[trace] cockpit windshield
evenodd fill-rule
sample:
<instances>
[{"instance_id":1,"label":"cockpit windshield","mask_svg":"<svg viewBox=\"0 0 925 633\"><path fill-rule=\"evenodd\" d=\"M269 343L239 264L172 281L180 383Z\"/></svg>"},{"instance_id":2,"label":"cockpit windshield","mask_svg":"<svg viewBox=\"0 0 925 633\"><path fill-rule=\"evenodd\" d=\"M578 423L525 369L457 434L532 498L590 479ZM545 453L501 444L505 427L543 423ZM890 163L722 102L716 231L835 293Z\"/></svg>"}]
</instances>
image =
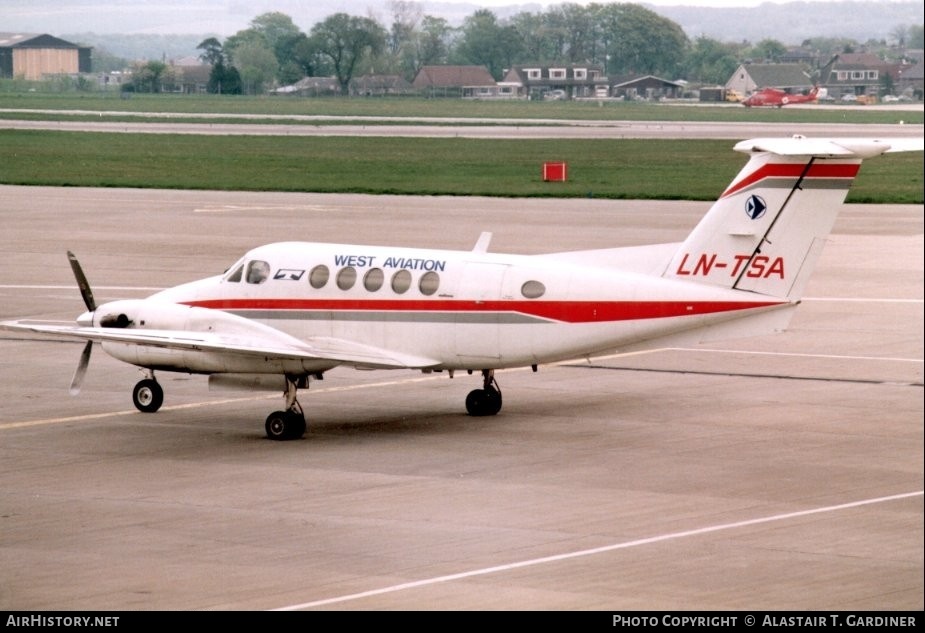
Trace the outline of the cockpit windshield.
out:
<instances>
[{"instance_id":1,"label":"cockpit windshield","mask_svg":"<svg viewBox=\"0 0 925 633\"><path fill-rule=\"evenodd\" d=\"M270 275L270 266L268 262L261 260L247 260L245 259L238 262L230 268L224 278L225 282L240 283L243 279L246 283L253 284L260 284L266 281Z\"/></svg>"},{"instance_id":2,"label":"cockpit windshield","mask_svg":"<svg viewBox=\"0 0 925 633\"><path fill-rule=\"evenodd\" d=\"M241 281L244 267L244 262L237 264L231 268L231 272L226 275L225 281L230 282L234 282L236 283Z\"/></svg>"},{"instance_id":3,"label":"cockpit windshield","mask_svg":"<svg viewBox=\"0 0 925 633\"><path fill-rule=\"evenodd\" d=\"M250 284L259 284L264 282L269 277L270 267L267 262L260 260L253 260L248 264L247 269L246 282Z\"/></svg>"}]
</instances>

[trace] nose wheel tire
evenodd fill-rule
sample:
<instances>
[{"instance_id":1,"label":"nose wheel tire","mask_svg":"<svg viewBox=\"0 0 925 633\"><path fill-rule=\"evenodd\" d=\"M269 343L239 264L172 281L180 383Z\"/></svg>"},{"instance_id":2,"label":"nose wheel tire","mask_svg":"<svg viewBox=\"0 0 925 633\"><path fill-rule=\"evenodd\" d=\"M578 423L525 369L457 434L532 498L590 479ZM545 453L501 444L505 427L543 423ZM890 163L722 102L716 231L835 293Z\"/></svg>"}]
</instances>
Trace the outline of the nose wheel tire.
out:
<instances>
[{"instance_id":1,"label":"nose wheel tire","mask_svg":"<svg viewBox=\"0 0 925 633\"><path fill-rule=\"evenodd\" d=\"M269 415L266 420L265 427L267 438L278 441L283 441L297 439L301 438L304 434L307 426L304 417L301 413L293 411L277 411Z\"/></svg>"},{"instance_id":2,"label":"nose wheel tire","mask_svg":"<svg viewBox=\"0 0 925 633\"><path fill-rule=\"evenodd\" d=\"M157 411L163 403L164 392L162 388L156 380L152 379L146 379L137 383L133 390L133 402L138 410L147 413L152 413Z\"/></svg>"}]
</instances>

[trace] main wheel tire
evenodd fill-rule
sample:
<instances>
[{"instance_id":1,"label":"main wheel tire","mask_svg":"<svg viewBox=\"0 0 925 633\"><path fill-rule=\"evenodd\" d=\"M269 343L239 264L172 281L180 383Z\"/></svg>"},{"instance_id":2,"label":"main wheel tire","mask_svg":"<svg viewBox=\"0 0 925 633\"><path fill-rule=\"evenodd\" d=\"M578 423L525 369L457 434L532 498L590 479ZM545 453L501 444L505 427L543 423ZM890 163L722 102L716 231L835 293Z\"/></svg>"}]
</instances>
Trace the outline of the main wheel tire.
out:
<instances>
[{"instance_id":1,"label":"main wheel tire","mask_svg":"<svg viewBox=\"0 0 925 633\"><path fill-rule=\"evenodd\" d=\"M291 431L289 439L300 439L305 433L307 426L304 416L298 413L290 413L290 419Z\"/></svg>"},{"instance_id":2,"label":"main wheel tire","mask_svg":"<svg viewBox=\"0 0 925 633\"><path fill-rule=\"evenodd\" d=\"M288 439L289 422L286 412L281 411L277 411L270 414L266 419L265 426L267 437L272 440L281 441Z\"/></svg>"},{"instance_id":3,"label":"main wheel tire","mask_svg":"<svg viewBox=\"0 0 925 633\"><path fill-rule=\"evenodd\" d=\"M147 413L152 413L157 411L163 403L163 389L155 379L144 379L137 383L133 390L133 402L138 410Z\"/></svg>"},{"instance_id":4,"label":"main wheel tire","mask_svg":"<svg viewBox=\"0 0 925 633\"><path fill-rule=\"evenodd\" d=\"M493 416L499 413L502 407L502 397L500 392L492 387L485 390L485 412L483 415Z\"/></svg>"},{"instance_id":5,"label":"main wheel tire","mask_svg":"<svg viewBox=\"0 0 925 633\"><path fill-rule=\"evenodd\" d=\"M500 411L502 404L501 393L492 387L488 389L477 389L472 391L467 395L466 402L466 408L469 415L475 417L490 416L495 415Z\"/></svg>"},{"instance_id":6,"label":"main wheel tire","mask_svg":"<svg viewBox=\"0 0 925 633\"><path fill-rule=\"evenodd\" d=\"M268 438L277 441L283 441L301 438L306 430L306 423L304 418L301 414L292 412L277 411L270 414L267 418L265 424L266 433Z\"/></svg>"},{"instance_id":7,"label":"main wheel tire","mask_svg":"<svg viewBox=\"0 0 925 633\"><path fill-rule=\"evenodd\" d=\"M471 391L470 391L466 398L465 404L467 412L471 416L476 417L484 415L483 410L485 395L484 397L485 390L481 389L476 389Z\"/></svg>"}]
</instances>

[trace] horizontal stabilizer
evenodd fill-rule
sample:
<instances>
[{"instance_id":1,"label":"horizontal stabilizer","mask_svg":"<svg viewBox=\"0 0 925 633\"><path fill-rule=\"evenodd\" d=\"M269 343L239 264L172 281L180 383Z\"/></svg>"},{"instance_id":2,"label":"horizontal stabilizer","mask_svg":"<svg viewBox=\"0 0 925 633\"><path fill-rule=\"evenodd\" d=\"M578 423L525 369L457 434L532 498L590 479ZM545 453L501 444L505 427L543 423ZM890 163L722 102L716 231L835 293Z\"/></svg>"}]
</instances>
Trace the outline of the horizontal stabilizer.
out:
<instances>
[{"instance_id":1,"label":"horizontal stabilizer","mask_svg":"<svg viewBox=\"0 0 925 633\"><path fill-rule=\"evenodd\" d=\"M768 152L781 156L790 156L828 158L868 158L891 152L924 151L925 139L921 138L808 138L800 136L785 138L760 138L743 141L735 145L734 150L745 153Z\"/></svg>"}]
</instances>

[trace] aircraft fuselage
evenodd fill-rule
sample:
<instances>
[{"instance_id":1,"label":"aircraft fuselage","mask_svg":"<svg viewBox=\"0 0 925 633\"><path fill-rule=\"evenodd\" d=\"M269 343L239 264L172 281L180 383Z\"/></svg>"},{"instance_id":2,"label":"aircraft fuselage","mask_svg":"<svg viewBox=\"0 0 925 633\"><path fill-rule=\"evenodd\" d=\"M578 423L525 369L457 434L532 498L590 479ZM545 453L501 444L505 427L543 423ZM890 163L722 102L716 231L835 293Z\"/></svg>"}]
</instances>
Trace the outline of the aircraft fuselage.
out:
<instances>
[{"instance_id":1,"label":"aircraft fuselage","mask_svg":"<svg viewBox=\"0 0 925 633\"><path fill-rule=\"evenodd\" d=\"M226 313L274 328L300 340L330 336L384 349L396 350L433 360L433 369L478 369L523 366L591 355L788 304L761 296L750 298L729 290L613 269L577 265L542 256L505 255L476 252L370 247L292 242L267 245L251 251L222 277L209 278L160 292L150 299L209 310L198 314L208 328L208 314ZM187 351L178 369L206 372L225 371L205 362L198 366ZM313 364L307 371L329 368L341 363L325 362ZM258 371L276 372L280 368L264 364ZM144 327L170 329L149 320ZM166 355L157 367L166 368Z\"/></svg>"}]
</instances>

